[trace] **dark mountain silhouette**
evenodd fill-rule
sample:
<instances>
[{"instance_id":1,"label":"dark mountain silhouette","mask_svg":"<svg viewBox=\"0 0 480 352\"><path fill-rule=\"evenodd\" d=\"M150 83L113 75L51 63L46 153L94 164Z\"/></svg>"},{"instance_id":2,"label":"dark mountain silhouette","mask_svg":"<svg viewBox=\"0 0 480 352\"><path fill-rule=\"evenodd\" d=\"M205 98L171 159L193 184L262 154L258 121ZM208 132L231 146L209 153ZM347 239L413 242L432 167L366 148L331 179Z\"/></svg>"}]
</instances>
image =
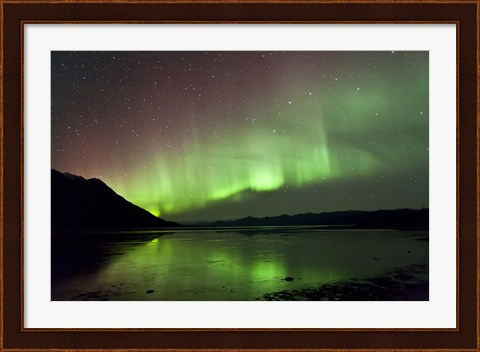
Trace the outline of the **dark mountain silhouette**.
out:
<instances>
[{"instance_id":1,"label":"dark mountain silhouette","mask_svg":"<svg viewBox=\"0 0 480 352\"><path fill-rule=\"evenodd\" d=\"M273 217L266 217L262 218L248 217L233 221L218 221L209 225L218 227L227 226L288 226L311 225L320 225L347 226L357 228L385 228L409 230L428 230L429 226L429 210L424 208L419 210L407 209L367 211L344 211L320 213L309 213L293 215L284 215Z\"/></svg>"},{"instance_id":2,"label":"dark mountain silhouette","mask_svg":"<svg viewBox=\"0 0 480 352\"><path fill-rule=\"evenodd\" d=\"M88 179L68 173L62 173L52 169L51 173L52 229L106 228L134 228L157 227L173 227L181 225L158 218L145 210L129 202L117 194L103 182L97 178Z\"/></svg>"}]
</instances>

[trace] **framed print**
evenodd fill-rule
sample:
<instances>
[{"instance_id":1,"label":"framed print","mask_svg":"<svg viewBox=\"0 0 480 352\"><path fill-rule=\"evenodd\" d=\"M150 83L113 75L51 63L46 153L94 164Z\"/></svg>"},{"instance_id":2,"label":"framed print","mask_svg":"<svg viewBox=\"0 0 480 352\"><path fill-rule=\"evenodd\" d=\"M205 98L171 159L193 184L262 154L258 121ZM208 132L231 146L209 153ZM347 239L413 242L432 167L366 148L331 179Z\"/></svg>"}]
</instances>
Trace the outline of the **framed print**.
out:
<instances>
[{"instance_id":1,"label":"framed print","mask_svg":"<svg viewBox=\"0 0 480 352\"><path fill-rule=\"evenodd\" d=\"M478 98L478 2L159 2L48 2L2 1L2 281L1 350L202 350L281 349L346 350L478 350L477 136Z\"/></svg>"}]
</instances>

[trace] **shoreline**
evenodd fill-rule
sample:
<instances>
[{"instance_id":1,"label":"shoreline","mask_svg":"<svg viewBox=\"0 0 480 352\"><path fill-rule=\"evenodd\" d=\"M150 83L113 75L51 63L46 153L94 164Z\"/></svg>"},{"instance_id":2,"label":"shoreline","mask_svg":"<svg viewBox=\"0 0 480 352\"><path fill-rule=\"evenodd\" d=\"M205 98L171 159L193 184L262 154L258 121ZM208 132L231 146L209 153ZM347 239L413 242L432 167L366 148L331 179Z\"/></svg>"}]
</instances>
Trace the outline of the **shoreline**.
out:
<instances>
[{"instance_id":1,"label":"shoreline","mask_svg":"<svg viewBox=\"0 0 480 352\"><path fill-rule=\"evenodd\" d=\"M390 271L383 274L370 277L355 278L331 283L323 284L317 287L313 287L300 289L278 291L265 294L255 300L260 301L429 301L429 293L428 266L417 264Z\"/></svg>"}]
</instances>

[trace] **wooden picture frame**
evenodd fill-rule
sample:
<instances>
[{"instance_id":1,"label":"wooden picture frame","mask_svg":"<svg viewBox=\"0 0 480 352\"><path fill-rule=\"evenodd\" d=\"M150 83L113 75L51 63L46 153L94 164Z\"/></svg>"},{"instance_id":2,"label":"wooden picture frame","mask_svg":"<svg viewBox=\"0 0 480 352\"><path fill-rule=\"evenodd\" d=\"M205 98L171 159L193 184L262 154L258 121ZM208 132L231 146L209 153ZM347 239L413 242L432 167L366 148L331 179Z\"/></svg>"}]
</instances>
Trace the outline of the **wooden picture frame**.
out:
<instances>
[{"instance_id":1,"label":"wooden picture frame","mask_svg":"<svg viewBox=\"0 0 480 352\"><path fill-rule=\"evenodd\" d=\"M284 350L366 350L479 350L479 277L478 260L479 250L477 234L478 220L478 98L478 39L480 7L478 1L423 1L367 2L363 1L341 2L305 1L215 2L123 1L119 2L2 0L1 5L2 26L1 105L2 156L1 179L2 207L1 266L1 320L0 351L44 350L208 350L212 349L233 350ZM23 25L27 23L166 23L436 23L454 23L457 27L457 269L457 327L453 329L25 329L23 321L23 225L24 188L23 147Z\"/></svg>"}]
</instances>

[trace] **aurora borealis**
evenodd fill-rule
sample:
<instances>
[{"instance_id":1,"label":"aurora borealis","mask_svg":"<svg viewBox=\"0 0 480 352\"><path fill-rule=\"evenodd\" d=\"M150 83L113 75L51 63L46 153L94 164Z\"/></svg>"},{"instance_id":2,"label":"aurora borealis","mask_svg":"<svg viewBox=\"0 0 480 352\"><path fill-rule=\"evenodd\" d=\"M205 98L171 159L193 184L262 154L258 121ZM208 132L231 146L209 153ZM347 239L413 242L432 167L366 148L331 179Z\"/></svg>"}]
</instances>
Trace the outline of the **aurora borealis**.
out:
<instances>
[{"instance_id":1,"label":"aurora borealis","mask_svg":"<svg viewBox=\"0 0 480 352\"><path fill-rule=\"evenodd\" d=\"M52 168L88 177L100 178L120 195L154 214L173 221L213 220L233 218L356 209L363 210L428 207L428 52L241 52L52 52Z\"/></svg>"}]
</instances>

